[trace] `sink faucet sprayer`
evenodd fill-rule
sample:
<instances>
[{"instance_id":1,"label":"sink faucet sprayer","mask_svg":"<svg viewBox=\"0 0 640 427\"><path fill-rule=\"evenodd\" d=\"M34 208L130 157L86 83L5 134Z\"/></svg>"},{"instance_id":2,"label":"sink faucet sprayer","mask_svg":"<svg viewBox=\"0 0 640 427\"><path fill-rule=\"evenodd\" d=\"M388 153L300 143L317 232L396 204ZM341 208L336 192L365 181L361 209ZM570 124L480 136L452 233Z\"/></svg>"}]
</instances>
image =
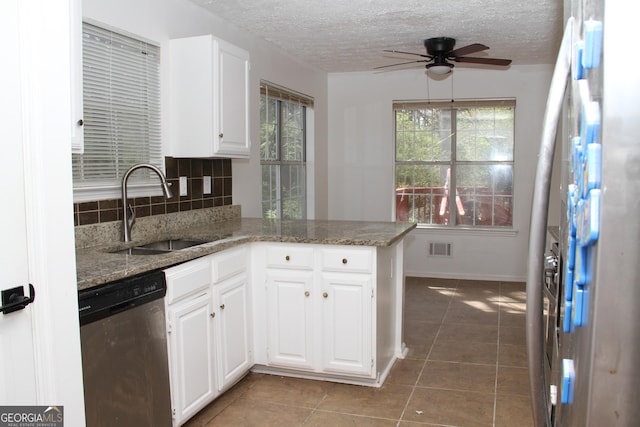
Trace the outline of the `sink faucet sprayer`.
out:
<instances>
[{"instance_id":1,"label":"sink faucet sprayer","mask_svg":"<svg viewBox=\"0 0 640 427\"><path fill-rule=\"evenodd\" d=\"M157 174L161 181L162 188L166 199L174 197L169 187L171 184L167 182L166 178L160 169L152 164L140 163L132 166L127 170L123 176L121 185L122 203L123 235L123 242L131 242L131 231L132 227L135 222L135 212L132 206L127 204L127 181L132 172L141 168L147 168L153 171Z\"/></svg>"}]
</instances>

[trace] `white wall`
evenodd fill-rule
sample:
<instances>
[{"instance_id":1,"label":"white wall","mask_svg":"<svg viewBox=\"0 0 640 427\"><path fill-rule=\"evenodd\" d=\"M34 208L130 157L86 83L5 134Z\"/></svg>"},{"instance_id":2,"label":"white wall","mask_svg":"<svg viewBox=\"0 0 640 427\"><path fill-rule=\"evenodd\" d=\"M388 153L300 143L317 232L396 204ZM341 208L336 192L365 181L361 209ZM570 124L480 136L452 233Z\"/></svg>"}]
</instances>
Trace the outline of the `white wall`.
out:
<instances>
[{"instance_id":1,"label":"white wall","mask_svg":"<svg viewBox=\"0 0 640 427\"><path fill-rule=\"evenodd\" d=\"M252 148L250 160L233 160L233 203L242 205L242 212L245 217L261 217L261 176L259 162L259 81L263 79L311 96L315 99L314 117L313 152L310 157L313 174L314 191L312 203L316 211L310 214L317 219L327 218L327 187L326 183L327 169L327 73L312 68L284 54L274 46L262 40L251 37L248 33L229 24L187 0L83 0L83 16L160 44L162 49L168 49L168 40L181 37L211 34L249 51L251 63L250 81L251 93L250 110ZM168 124L168 105L167 62L162 59L162 88L163 124ZM163 143L165 154L170 155L171 143L168 139L168 127L163 126Z\"/></svg>"},{"instance_id":2,"label":"white wall","mask_svg":"<svg viewBox=\"0 0 640 427\"><path fill-rule=\"evenodd\" d=\"M376 72L329 74L329 153L328 162L329 219L382 220L393 220L394 168L393 124L392 100L436 100L494 98L516 98L516 132L514 195L514 226L512 232L468 232L456 230L424 229L412 231L405 252L406 274L420 276L486 279L497 280L523 280L526 276L526 256L528 241L529 216L542 121L552 69L551 65L513 66L508 70L488 70L456 68L452 75L443 80L428 82L423 69L377 73ZM453 244L453 256L449 258L427 257L428 242L447 242Z\"/></svg>"}]
</instances>

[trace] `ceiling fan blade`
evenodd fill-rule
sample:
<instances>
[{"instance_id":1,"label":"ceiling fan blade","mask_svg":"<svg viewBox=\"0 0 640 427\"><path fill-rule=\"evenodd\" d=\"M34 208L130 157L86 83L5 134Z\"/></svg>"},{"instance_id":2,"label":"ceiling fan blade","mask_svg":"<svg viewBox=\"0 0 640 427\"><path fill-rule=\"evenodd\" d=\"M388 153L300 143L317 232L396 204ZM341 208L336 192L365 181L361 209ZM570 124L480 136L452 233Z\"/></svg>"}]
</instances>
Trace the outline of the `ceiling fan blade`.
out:
<instances>
[{"instance_id":1,"label":"ceiling fan blade","mask_svg":"<svg viewBox=\"0 0 640 427\"><path fill-rule=\"evenodd\" d=\"M415 61L411 61L393 64L382 66L374 67L374 69L378 69L391 67L409 64L416 63L426 62L430 62L430 60L417 60Z\"/></svg>"},{"instance_id":2,"label":"ceiling fan blade","mask_svg":"<svg viewBox=\"0 0 640 427\"><path fill-rule=\"evenodd\" d=\"M474 43L454 50L447 54L448 57L457 57L470 54L476 53L485 50L489 49L489 47L485 45L478 43Z\"/></svg>"},{"instance_id":3,"label":"ceiling fan blade","mask_svg":"<svg viewBox=\"0 0 640 427\"><path fill-rule=\"evenodd\" d=\"M413 55L427 58L432 59L432 56L428 55L415 53L409 52L400 51L396 50L384 50L384 52L394 53L399 54Z\"/></svg>"},{"instance_id":4,"label":"ceiling fan blade","mask_svg":"<svg viewBox=\"0 0 640 427\"><path fill-rule=\"evenodd\" d=\"M511 64L512 60L506 59L490 58L468 57L456 57L451 59L456 62L467 63L472 63L490 65L503 66L507 66Z\"/></svg>"}]
</instances>

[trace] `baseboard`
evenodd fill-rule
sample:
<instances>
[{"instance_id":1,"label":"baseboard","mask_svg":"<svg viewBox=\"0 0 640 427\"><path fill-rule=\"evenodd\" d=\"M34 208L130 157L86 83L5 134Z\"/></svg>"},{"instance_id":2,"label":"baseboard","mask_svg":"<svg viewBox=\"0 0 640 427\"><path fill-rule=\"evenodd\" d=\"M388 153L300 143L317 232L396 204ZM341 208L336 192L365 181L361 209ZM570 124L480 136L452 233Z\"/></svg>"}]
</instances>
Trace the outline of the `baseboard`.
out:
<instances>
[{"instance_id":1,"label":"baseboard","mask_svg":"<svg viewBox=\"0 0 640 427\"><path fill-rule=\"evenodd\" d=\"M526 282L526 276L495 275L485 274L452 273L440 272L429 272L431 273L409 271L405 270L405 276L410 277L433 278L447 279L470 280L500 281L505 282Z\"/></svg>"}]
</instances>

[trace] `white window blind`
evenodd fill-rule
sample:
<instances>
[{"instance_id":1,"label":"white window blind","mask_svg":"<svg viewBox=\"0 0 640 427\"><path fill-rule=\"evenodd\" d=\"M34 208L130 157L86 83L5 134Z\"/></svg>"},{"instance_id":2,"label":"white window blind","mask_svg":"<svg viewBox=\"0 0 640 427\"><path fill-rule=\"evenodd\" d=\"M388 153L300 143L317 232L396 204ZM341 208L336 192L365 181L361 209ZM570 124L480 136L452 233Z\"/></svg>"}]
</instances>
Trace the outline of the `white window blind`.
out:
<instances>
[{"instance_id":1,"label":"white window blind","mask_svg":"<svg viewBox=\"0 0 640 427\"><path fill-rule=\"evenodd\" d=\"M73 175L75 188L98 188L118 186L125 171L133 164L143 162L163 167L160 132L160 84L159 80L160 48L152 44L87 23L83 23L83 118L85 123L84 136L84 153L73 155ZM141 171L131 177L139 182L154 179Z\"/></svg>"}]
</instances>

